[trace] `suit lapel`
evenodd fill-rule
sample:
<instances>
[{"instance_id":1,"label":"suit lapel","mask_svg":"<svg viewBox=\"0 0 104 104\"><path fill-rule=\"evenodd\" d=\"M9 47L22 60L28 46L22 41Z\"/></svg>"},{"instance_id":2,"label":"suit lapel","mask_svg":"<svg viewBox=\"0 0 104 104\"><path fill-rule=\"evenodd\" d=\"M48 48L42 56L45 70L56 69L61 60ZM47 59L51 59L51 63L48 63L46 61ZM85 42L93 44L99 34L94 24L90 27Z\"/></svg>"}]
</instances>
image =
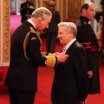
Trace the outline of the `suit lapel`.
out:
<instances>
[{"instance_id":1,"label":"suit lapel","mask_svg":"<svg viewBox=\"0 0 104 104\"><path fill-rule=\"evenodd\" d=\"M75 47L77 42L78 41L74 41L71 46L67 49L66 54L73 50L73 47Z\"/></svg>"}]
</instances>

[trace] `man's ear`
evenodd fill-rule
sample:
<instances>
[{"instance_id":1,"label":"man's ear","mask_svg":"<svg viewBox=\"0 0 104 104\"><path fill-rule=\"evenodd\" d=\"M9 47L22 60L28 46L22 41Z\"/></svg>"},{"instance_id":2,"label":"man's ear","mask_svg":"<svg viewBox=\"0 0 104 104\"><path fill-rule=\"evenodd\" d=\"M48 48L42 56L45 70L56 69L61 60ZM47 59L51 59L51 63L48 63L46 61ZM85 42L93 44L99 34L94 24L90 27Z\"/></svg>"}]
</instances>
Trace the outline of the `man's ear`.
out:
<instances>
[{"instance_id":1,"label":"man's ear","mask_svg":"<svg viewBox=\"0 0 104 104\"><path fill-rule=\"evenodd\" d=\"M86 9L82 9L82 13L85 14L86 14Z\"/></svg>"}]
</instances>

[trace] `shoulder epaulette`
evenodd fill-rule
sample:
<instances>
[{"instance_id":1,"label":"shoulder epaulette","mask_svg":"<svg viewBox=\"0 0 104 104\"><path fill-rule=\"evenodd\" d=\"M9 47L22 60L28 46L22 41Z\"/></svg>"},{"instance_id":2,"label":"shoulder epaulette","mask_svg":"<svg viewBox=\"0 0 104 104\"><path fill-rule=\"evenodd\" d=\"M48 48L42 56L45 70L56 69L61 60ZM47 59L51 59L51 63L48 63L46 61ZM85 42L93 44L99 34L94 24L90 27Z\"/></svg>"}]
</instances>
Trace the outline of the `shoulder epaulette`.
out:
<instances>
[{"instance_id":1,"label":"shoulder epaulette","mask_svg":"<svg viewBox=\"0 0 104 104\"><path fill-rule=\"evenodd\" d=\"M79 19L76 23L77 26L80 26L81 25L81 21Z\"/></svg>"},{"instance_id":2,"label":"shoulder epaulette","mask_svg":"<svg viewBox=\"0 0 104 104\"><path fill-rule=\"evenodd\" d=\"M35 34L39 39L42 46L42 41L40 37L40 32L34 30L33 27L30 27L31 32L30 30L30 32L35 33Z\"/></svg>"}]
</instances>

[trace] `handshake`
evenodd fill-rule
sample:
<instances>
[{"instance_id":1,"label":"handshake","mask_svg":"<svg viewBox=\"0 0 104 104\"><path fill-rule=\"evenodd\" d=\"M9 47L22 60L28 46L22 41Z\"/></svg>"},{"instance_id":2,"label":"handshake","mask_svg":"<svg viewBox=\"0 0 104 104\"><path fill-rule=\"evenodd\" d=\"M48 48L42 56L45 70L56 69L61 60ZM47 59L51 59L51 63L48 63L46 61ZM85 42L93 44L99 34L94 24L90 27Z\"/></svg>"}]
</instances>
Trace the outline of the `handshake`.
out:
<instances>
[{"instance_id":1,"label":"handshake","mask_svg":"<svg viewBox=\"0 0 104 104\"><path fill-rule=\"evenodd\" d=\"M66 61L68 58L70 56L64 53L60 53L58 52L51 54L46 55L46 52L42 52L42 56L46 58L45 65L48 66L53 67L58 63L62 63Z\"/></svg>"},{"instance_id":2,"label":"handshake","mask_svg":"<svg viewBox=\"0 0 104 104\"><path fill-rule=\"evenodd\" d=\"M58 63L65 62L68 58L70 56L64 53L57 52L52 54L50 54L56 56L57 58Z\"/></svg>"}]
</instances>

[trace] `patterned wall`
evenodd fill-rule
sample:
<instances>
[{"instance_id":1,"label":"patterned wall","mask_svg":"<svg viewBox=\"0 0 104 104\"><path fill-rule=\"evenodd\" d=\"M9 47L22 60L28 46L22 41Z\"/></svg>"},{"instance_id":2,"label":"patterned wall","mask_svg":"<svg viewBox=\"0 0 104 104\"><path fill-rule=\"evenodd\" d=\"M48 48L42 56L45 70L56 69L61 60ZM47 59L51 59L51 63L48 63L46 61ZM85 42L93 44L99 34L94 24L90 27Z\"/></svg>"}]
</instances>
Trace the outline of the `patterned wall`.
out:
<instances>
[{"instance_id":1,"label":"patterned wall","mask_svg":"<svg viewBox=\"0 0 104 104\"><path fill-rule=\"evenodd\" d=\"M1 62L1 0L0 2L0 64Z\"/></svg>"},{"instance_id":2,"label":"patterned wall","mask_svg":"<svg viewBox=\"0 0 104 104\"><path fill-rule=\"evenodd\" d=\"M9 56L10 51L9 53L10 45L10 28L9 30L10 24L9 25L10 18L9 20L10 16L10 1L8 0L0 0L0 66L7 66L9 63L9 58L10 54Z\"/></svg>"},{"instance_id":3,"label":"patterned wall","mask_svg":"<svg viewBox=\"0 0 104 104\"><path fill-rule=\"evenodd\" d=\"M71 0L69 1L68 12L68 16L69 18L77 20L79 18L80 14L80 9L82 1L80 0L75 1L74 5L73 2L73 0Z\"/></svg>"}]
</instances>

